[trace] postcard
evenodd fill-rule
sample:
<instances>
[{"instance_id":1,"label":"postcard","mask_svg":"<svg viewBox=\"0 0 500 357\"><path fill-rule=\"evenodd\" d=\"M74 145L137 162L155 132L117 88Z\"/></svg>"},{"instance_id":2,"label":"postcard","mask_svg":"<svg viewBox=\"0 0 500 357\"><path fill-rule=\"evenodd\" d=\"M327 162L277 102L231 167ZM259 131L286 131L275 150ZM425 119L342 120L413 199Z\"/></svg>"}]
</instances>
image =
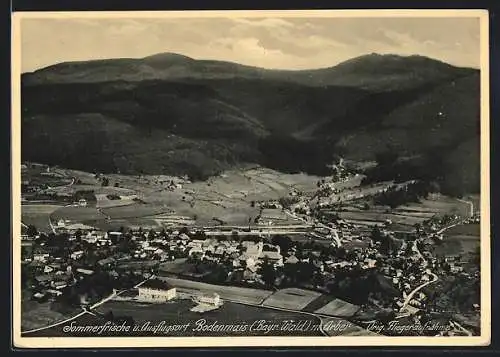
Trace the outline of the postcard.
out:
<instances>
[{"instance_id":1,"label":"postcard","mask_svg":"<svg viewBox=\"0 0 500 357\"><path fill-rule=\"evenodd\" d=\"M489 194L489 89L488 12L484 10L306 10L297 11L55 12L13 13L12 61L13 323L14 345L19 348L289 346L484 346L490 344L491 314Z\"/></svg>"}]
</instances>

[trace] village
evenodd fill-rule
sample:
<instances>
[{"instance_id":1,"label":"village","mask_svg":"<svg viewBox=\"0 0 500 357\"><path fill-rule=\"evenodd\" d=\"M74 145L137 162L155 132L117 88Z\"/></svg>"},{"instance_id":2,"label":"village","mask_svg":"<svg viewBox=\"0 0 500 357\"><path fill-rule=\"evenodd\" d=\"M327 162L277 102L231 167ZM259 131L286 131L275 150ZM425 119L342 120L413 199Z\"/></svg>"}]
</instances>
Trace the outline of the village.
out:
<instances>
[{"instance_id":1,"label":"village","mask_svg":"<svg viewBox=\"0 0 500 357\"><path fill-rule=\"evenodd\" d=\"M171 277L214 284L277 290L292 287L298 287L328 294L334 294L355 305L374 308L380 311L390 311L394 317L414 316L420 311L432 310L424 287L436 281L438 276L454 274L468 277L461 265L465 264L454 257L436 258L419 243L425 239L439 240L443 229L459 217L446 217L446 219L431 220L400 245L394 233L383 227L376 226L368 230L341 220L329 223L325 232L324 227L303 232L303 239L291 238L285 234L246 235L246 231L232 231L228 234L214 234L213 229L207 230L187 226L158 231L130 230L123 229L104 232L81 223L59 220L54 227L54 234L37 233L35 226L24 232L22 253L23 283L35 301L63 301L68 304L88 306L121 289L128 290L114 299L159 303L181 298L191 298L197 305L191 310L201 313L217 309L224 303L219 294L211 292L186 293L166 282L164 278ZM341 245L332 237L332 226L342 238ZM476 222L480 217L475 216L465 222ZM371 282L372 276L377 282L374 286ZM356 284L357 280L368 284ZM473 308L479 310L479 305L475 304Z\"/></svg>"},{"instance_id":2,"label":"village","mask_svg":"<svg viewBox=\"0 0 500 357\"><path fill-rule=\"evenodd\" d=\"M455 277L459 279L478 279L479 269L469 269L468 257L452 254L436 256L433 252L443 241L445 231L458 225L477 225L480 220L479 212L434 215L416 224L409 230L401 230L389 219L373 221L343 218L343 203L357 208L360 217L368 216L366 209L378 195L392 199L418 193L421 188L417 182L409 181L395 184L358 186L362 178L341 163L332 166L332 176L318 181L312 193L294 189L278 199L255 200L248 204L260 213L246 225L228 225L221 222L215 225L198 225L194 220L179 222L172 221L162 228L117 226L108 230L74 219L49 220L50 230L40 230L34 225L22 225L22 278L24 298L43 304L49 302L63 310L89 309L109 299L129 303L163 304L188 299L194 304L189 311L201 314L220 309L225 301L248 304L248 296L224 293L230 287L253 289L248 293L269 292L269 297L283 295L281 299L294 298L286 293L290 288L313 297L309 302L316 314L336 315L347 308L351 313L341 316L366 328L372 320L417 319L448 311L447 302L437 302L436 292L426 287L440 283L440 277ZM91 196L72 195L65 198L68 206L87 208ZM170 180L164 180L171 192L184 190L181 184ZM56 176L61 181L60 174L43 168L44 178ZM480 306L475 302L464 309L479 312ZM308 304L292 307L292 311L302 311ZM125 190L128 199L135 201L138 197ZM39 191L37 182L26 192ZM341 309L331 303L330 299L340 302ZM67 184L71 186L78 178L72 177ZM97 175L104 185L107 178ZM315 299L322 302L318 307Z\"/></svg>"}]
</instances>

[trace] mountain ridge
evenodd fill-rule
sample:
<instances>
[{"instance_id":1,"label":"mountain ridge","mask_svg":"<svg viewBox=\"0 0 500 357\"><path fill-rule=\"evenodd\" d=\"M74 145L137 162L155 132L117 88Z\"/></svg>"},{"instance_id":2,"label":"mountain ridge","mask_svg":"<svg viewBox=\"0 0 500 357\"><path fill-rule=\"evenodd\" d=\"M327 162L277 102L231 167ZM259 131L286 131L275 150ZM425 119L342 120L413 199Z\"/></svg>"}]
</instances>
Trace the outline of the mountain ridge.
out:
<instances>
[{"instance_id":1,"label":"mountain ridge","mask_svg":"<svg viewBox=\"0 0 500 357\"><path fill-rule=\"evenodd\" d=\"M419 66L420 72L424 66L428 66L431 72L425 79L432 82L438 79L448 78L460 71L463 76L473 73L474 69L458 67L428 57L415 55L407 56L373 53L356 57L333 66L321 68L300 70L285 70L269 69L239 64L235 62L211 60L200 60L174 53L167 52L139 58L100 59L85 61L64 62L22 74L22 79L26 84L49 83L103 82L121 80L131 81L154 80L168 80L194 78L201 79L215 79L240 78L287 81L312 86L329 86L333 85L362 87L358 78L354 77L363 71L365 81L367 72L373 71L376 78L367 81L370 88L377 90L373 82L380 81L382 76L403 74L418 82L418 72L413 73L409 70L414 66ZM378 73L381 67L391 72ZM404 78L405 83L409 84L408 79Z\"/></svg>"}]
</instances>

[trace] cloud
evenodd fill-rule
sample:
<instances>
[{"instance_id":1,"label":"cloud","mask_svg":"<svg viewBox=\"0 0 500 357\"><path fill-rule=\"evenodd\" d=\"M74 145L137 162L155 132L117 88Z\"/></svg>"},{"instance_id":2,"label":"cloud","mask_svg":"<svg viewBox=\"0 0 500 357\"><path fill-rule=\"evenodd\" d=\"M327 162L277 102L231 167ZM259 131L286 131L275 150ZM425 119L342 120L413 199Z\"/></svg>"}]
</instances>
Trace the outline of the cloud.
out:
<instances>
[{"instance_id":1,"label":"cloud","mask_svg":"<svg viewBox=\"0 0 500 357\"><path fill-rule=\"evenodd\" d=\"M199 59L214 59L238 62L243 64L272 68L295 69L327 67L356 56L373 52L401 54L419 54L443 60L456 65L479 66L479 20L470 18L441 19L419 18L283 18L276 17L248 18L164 18L142 19L132 17L121 19L24 19L22 23L22 69L27 71L64 61L124 57L141 57L162 52L175 52Z\"/></svg>"},{"instance_id":2,"label":"cloud","mask_svg":"<svg viewBox=\"0 0 500 357\"><path fill-rule=\"evenodd\" d=\"M280 18L263 18L259 19L239 18L233 18L232 21L237 24L245 25L253 27L261 27L270 29L283 28L290 28L295 26L290 22Z\"/></svg>"}]
</instances>

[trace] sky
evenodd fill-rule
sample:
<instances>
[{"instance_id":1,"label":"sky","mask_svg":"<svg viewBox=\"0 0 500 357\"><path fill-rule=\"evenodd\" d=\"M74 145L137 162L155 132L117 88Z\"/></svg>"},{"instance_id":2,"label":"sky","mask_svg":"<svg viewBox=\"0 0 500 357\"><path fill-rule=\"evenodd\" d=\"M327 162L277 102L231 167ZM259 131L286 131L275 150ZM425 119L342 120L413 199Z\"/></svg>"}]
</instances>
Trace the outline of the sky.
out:
<instances>
[{"instance_id":1,"label":"sky","mask_svg":"<svg viewBox=\"0 0 500 357\"><path fill-rule=\"evenodd\" d=\"M463 17L459 18L319 18L276 17L200 18L73 18L47 18L43 19L25 18L21 19L21 72L28 72L61 62L111 58L139 58L163 52L179 53L196 59L206 59L230 61L253 66L274 69L304 69L329 67L354 57L370 53L410 55L416 54L430 57L458 66L480 68L480 18Z\"/></svg>"}]
</instances>

